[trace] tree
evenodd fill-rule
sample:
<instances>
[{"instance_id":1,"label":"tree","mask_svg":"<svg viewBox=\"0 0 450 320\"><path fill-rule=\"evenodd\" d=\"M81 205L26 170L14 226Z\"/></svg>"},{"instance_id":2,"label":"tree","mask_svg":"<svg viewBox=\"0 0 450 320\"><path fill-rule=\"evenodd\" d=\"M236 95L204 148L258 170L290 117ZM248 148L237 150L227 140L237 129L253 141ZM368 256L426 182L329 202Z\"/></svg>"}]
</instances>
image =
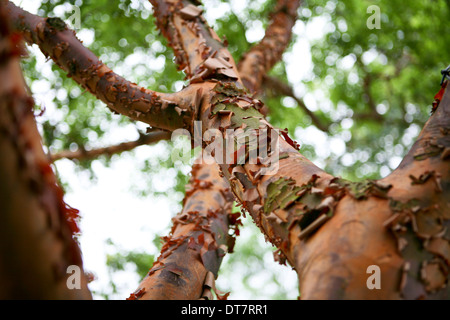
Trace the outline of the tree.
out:
<instances>
[{"instance_id":1,"label":"tree","mask_svg":"<svg viewBox=\"0 0 450 320\"><path fill-rule=\"evenodd\" d=\"M228 225L238 233L239 219L231 211L231 192L272 244L278 248L276 259L281 263L287 262L298 272L301 296L307 299L448 298L448 215L450 211L448 200L448 112L449 104L445 77L433 107L433 113L418 138L396 170L385 178L353 182L335 176L317 167L300 153L298 144L290 138L286 130L277 130L271 120L277 109L254 98L264 86L294 98L320 130L327 131L331 127L322 123L324 118L316 115L283 83L266 74L277 63L288 44L297 15L298 1L280 1L273 8L270 22L260 43L248 49L238 64L223 40L208 26L197 3L177 1L152 1L157 26L174 52L176 64L189 81L189 85L176 93L167 94L139 87L113 72L82 44L59 18L39 18L3 1L15 29L21 32L27 42L34 43L73 79L116 112L159 129L173 131L182 128L194 136L200 124L202 133L213 132L215 139L203 139L200 145L203 150L214 150L219 167L201 164L192 171L191 190L186 193L181 214L175 218L171 234L166 240L159 258L131 298L180 298L179 293L185 298L209 298L223 254L233 248L233 240L228 236ZM361 92L369 108L369 113L358 112L356 98L349 96L343 102L355 103L354 114L380 121L383 104L376 104L378 96L392 89L388 84L385 89L374 75L383 73L364 61L364 50L360 47L353 55L347 54L360 69L363 81ZM220 161L221 146L217 141L226 140L231 133L227 129L238 129L250 138L232 153L222 155L229 161ZM380 270L380 288L371 291L366 270ZM258 141L258 147L265 146L268 155L252 159L252 141ZM395 64L385 77L386 83L404 68L402 64ZM399 60L408 60L416 54L402 50ZM266 171L273 164L271 156L276 156L278 168L274 172ZM341 33L330 34L330 43L337 43ZM335 96L344 97L336 85L332 92ZM336 12L343 15L343 8L335 5ZM270 109L269 122L263 117ZM347 28L344 21L339 27L342 31ZM342 33L342 41L350 40Z\"/></svg>"}]
</instances>

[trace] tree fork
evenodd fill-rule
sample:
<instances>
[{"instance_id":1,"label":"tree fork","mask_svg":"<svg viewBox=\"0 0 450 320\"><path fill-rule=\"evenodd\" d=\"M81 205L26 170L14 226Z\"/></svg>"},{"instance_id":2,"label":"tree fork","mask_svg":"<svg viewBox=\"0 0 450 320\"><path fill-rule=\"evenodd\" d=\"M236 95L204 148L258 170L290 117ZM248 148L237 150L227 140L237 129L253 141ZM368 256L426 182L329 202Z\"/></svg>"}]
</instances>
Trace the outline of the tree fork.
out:
<instances>
[{"instance_id":1,"label":"tree fork","mask_svg":"<svg viewBox=\"0 0 450 320\"><path fill-rule=\"evenodd\" d=\"M68 53L74 55L78 52L94 56L88 59L89 64L96 58L90 51L83 47L75 37L70 33L74 33L66 29L65 24L60 21L60 31L51 33L49 37L41 37L45 40L40 39L37 27L38 23L34 20L41 21L40 24L48 23L48 19L41 18L30 14L18 8L11 4L9 4L11 11L16 14L12 16L16 19L17 28L26 34L28 41L39 44L42 51L46 54L48 49L50 53L54 50L54 41L58 40L57 35L61 36L65 33L69 33L69 37L74 41L74 46L70 46L66 48ZM176 98L179 104L175 106L175 110L180 117L181 115L184 122L181 126L179 121L171 121L167 126L162 124L169 122L163 122L172 119L164 119L155 123L154 119L147 120L142 117L136 119L156 126L155 127L172 130L184 127L192 131L192 123L197 117L196 113L203 97L203 87L198 84L192 84L177 95ZM203 287L205 284L205 278L203 277L195 282L190 281L190 285L194 287L198 286ZM63 55L53 55L52 57L59 65ZM132 294L131 298L141 297L142 291ZM175 19L177 24L183 24L181 16ZM79 55L72 59L73 63L78 63ZM84 86L84 79L74 79ZM207 166L202 170L218 170ZM97 74L92 74L88 79L94 77L94 81ZM187 106L188 111L185 109L180 109L180 106ZM232 198L229 198L229 206L232 206ZM102 100L102 93L96 96ZM134 119L134 116L121 112ZM135 91L131 91L131 95L135 95ZM64 65L63 69L70 72ZM51 24L56 24L56 21L52 21ZM144 92L144 89L140 89L139 92ZM124 91L127 96L130 92ZM108 105L113 109L114 105ZM22 23L25 18L26 24ZM151 299L155 298L154 294ZM37 28L33 28L34 24Z\"/></svg>"},{"instance_id":2,"label":"tree fork","mask_svg":"<svg viewBox=\"0 0 450 320\"><path fill-rule=\"evenodd\" d=\"M296 269L299 274L302 298L348 298L361 299L382 298L387 299L406 298L403 288L405 275L409 271L408 266L398 249L399 245L396 237L388 227L390 220L398 209L394 205L397 200L388 196L389 190L396 190L395 186L382 181L367 181L360 183L353 183L332 177L315 166L297 152L295 144L284 134L285 140L280 141L280 168L276 174L262 177L259 173L263 164L221 164L222 173L230 182L233 192L243 206L249 211L270 241L280 249L278 260L282 262L288 260ZM204 128L216 128L224 134L227 128L244 128L275 130L272 126L251 110L257 109L258 103L248 97L231 82L220 81L220 74L212 72L208 77L219 81L209 93L209 97L204 98L200 115ZM426 285L428 298L439 297L443 289L436 296L433 292L440 285L445 285L447 273L446 266L435 262L423 269L420 276L422 284L434 281L432 286ZM366 285L367 275L364 271L377 261L380 265L383 291L371 291ZM436 259L442 256L448 242L444 239L440 254L436 254ZM448 170L448 164L444 162L444 168ZM322 284L318 284L318 279L324 280ZM365 211L374 213L365 215ZM337 242L343 246L336 247ZM335 262L338 267L333 269Z\"/></svg>"},{"instance_id":3,"label":"tree fork","mask_svg":"<svg viewBox=\"0 0 450 320\"><path fill-rule=\"evenodd\" d=\"M220 165L222 173L230 183L233 192L244 208L248 210L269 240L279 248L277 260L283 263L287 260L299 274L301 298L332 299L357 299L438 298L448 294L448 235L444 235L448 228L448 153L448 116L449 100L447 91L439 107L428 123L413 150L392 175L382 180L354 183L333 177L317 167L299 153L297 144L283 131L278 131L276 136L282 136L279 142L279 167L276 173L263 176L262 172L267 165L266 159L259 159L257 163L250 163L246 156L244 163L224 163ZM227 51L202 23L201 10L191 4L183 5L181 1L153 1L159 26L163 33L172 36L171 46L179 45L176 49L177 62L184 68L192 83L187 89L200 107L197 119L201 120L204 130L216 128L225 139L227 129L264 130L270 133L277 131L259 112L263 104L249 97L244 91L234 64ZM381 271L381 290L370 290L367 286L367 267L378 265ZM213 145L210 141L205 143L204 148ZM417 168L428 168L424 173Z\"/></svg>"}]
</instances>

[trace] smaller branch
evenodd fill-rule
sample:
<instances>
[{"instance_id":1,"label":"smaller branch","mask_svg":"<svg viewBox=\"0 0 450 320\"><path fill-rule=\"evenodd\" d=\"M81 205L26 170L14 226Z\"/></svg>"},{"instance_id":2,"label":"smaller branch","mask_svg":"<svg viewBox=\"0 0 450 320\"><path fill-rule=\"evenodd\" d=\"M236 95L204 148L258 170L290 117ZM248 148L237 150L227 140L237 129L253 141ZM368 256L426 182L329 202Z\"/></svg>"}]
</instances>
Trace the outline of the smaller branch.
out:
<instances>
[{"instance_id":1,"label":"smaller branch","mask_svg":"<svg viewBox=\"0 0 450 320\"><path fill-rule=\"evenodd\" d=\"M310 110L308 108L302 99L298 98L295 94L292 87L278 79L274 77L269 76L265 75L263 79L263 82L262 86L268 89L272 90L278 94L286 96L293 98L296 102L299 108L305 112L311 119L312 123L320 130L324 132L328 132L328 125L323 124L321 120Z\"/></svg>"},{"instance_id":2,"label":"smaller branch","mask_svg":"<svg viewBox=\"0 0 450 320\"><path fill-rule=\"evenodd\" d=\"M257 92L262 84L264 75L281 59L283 53L289 44L292 33L292 29L295 23L297 16L297 12L300 2L299 0L278 0L274 13L272 15L270 24L266 30L264 38L255 46L246 53L238 64L238 68L243 84L253 93Z\"/></svg>"},{"instance_id":3,"label":"smaller branch","mask_svg":"<svg viewBox=\"0 0 450 320\"><path fill-rule=\"evenodd\" d=\"M313 124L320 130L324 132L329 132L329 124L325 124L317 117L315 113L308 109L306 105L303 100L296 96L292 87L278 79L274 77L266 75L263 79L262 87L268 90L272 90L276 94L285 96L290 97L295 100L299 108L303 111L310 117ZM369 94L369 99L370 111L363 113L355 114L351 117L356 120L369 120L374 121L380 123L385 120L383 116L376 112L376 109L373 100ZM369 90L366 86L366 81L363 88L365 92ZM341 119L335 122L339 122L343 119Z\"/></svg>"},{"instance_id":4,"label":"smaller branch","mask_svg":"<svg viewBox=\"0 0 450 320\"><path fill-rule=\"evenodd\" d=\"M54 162L55 161L65 158L71 160L77 159L78 160L89 160L97 158L102 155L112 156L112 155L127 151L130 151L139 146L153 144L158 142L162 140L167 140L171 138L171 133L167 131L156 131L145 135L141 134L139 138L133 141L125 142L119 144L97 149L87 150L83 148L79 148L74 151L66 150L50 155L50 161Z\"/></svg>"},{"instance_id":5,"label":"smaller branch","mask_svg":"<svg viewBox=\"0 0 450 320\"><path fill-rule=\"evenodd\" d=\"M108 105L110 109L129 118L147 123L154 127L172 131L179 128L191 126L194 110L185 99L183 94L165 94L152 91L139 86L116 74L98 59L90 50L83 46L73 30L68 29L66 25L60 18L43 18L32 14L16 6L10 2L6 2L6 8L16 30L22 33L27 42L37 44L43 53L52 60L72 78L99 99Z\"/></svg>"},{"instance_id":6,"label":"smaller branch","mask_svg":"<svg viewBox=\"0 0 450 320\"><path fill-rule=\"evenodd\" d=\"M380 123L383 123L386 119L376 111L370 111L372 112L367 112L353 115L352 118L356 120L368 120Z\"/></svg>"},{"instance_id":7,"label":"smaller branch","mask_svg":"<svg viewBox=\"0 0 450 320\"><path fill-rule=\"evenodd\" d=\"M363 89L364 95L365 95L367 99L367 103L372 113L376 114L376 104L371 93L372 78L370 73L366 73L363 79L362 87Z\"/></svg>"},{"instance_id":8,"label":"smaller branch","mask_svg":"<svg viewBox=\"0 0 450 320\"><path fill-rule=\"evenodd\" d=\"M387 81L390 81L400 76L401 72L411 63L413 59L409 53L405 50L404 50L401 57L397 60L394 66L395 68L394 73L391 75L382 74L378 77Z\"/></svg>"},{"instance_id":9,"label":"smaller branch","mask_svg":"<svg viewBox=\"0 0 450 320\"><path fill-rule=\"evenodd\" d=\"M165 0L150 0L153 6L157 27L166 38L175 55L175 62L178 66L178 70L183 70L186 75L186 79L190 80L191 84L204 82L210 79L220 80L227 79L241 83L235 63L225 44L208 24L202 14L203 10L199 7L187 1L183 0L163 1Z\"/></svg>"},{"instance_id":10,"label":"smaller branch","mask_svg":"<svg viewBox=\"0 0 450 320\"><path fill-rule=\"evenodd\" d=\"M233 197L228 184L219 174L218 165L194 164L192 171L192 176L183 201L183 211L172 219L173 223L169 236L164 238L165 242L161 250L160 255L153 265L148 274L141 282L137 290L131 294L130 299L157 300L181 300L212 299L212 292L215 288L214 284L223 256L228 252L232 252L235 239L234 237L238 235L239 213L233 215L231 210ZM230 228L235 231L233 236L228 233ZM217 291L218 298L226 298L226 295L222 297Z\"/></svg>"}]
</instances>

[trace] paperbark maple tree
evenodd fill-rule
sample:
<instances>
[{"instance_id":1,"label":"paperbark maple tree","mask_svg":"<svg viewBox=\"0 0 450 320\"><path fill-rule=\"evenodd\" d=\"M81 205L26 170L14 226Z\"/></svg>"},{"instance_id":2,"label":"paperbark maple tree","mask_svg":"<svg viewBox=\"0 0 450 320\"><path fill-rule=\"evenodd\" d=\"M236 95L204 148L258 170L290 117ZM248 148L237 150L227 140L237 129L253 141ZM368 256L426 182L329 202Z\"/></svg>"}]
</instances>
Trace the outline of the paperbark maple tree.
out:
<instances>
[{"instance_id":1,"label":"paperbark maple tree","mask_svg":"<svg viewBox=\"0 0 450 320\"><path fill-rule=\"evenodd\" d=\"M219 166L198 165L193 169L192 190L186 194L183 211L174 221L171 236L167 238L160 257L131 298L152 299L179 299L210 298L209 290L214 287L211 274L216 276L221 257L231 247L226 238L228 225L236 225L236 217L230 213L231 191L240 204L252 217L270 242L278 248L277 260L282 263L288 262L298 273L301 299L448 299L449 245L449 220L450 98L445 77L432 114L412 148L395 171L387 177L378 181L350 182L324 172L299 153L297 143L291 140L284 130L279 131L264 119L265 105L254 97L263 83L265 75L280 58L289 41L299 1L279 0L264 38L236 64L224 43L207 24L197 1L151 0L158 28L167 39L175 54L175 61L190 81L190 85L178 93L164 94L141 88L117 75L94 56L59 19L37 17L3 0L15 28L22 33L26 41L36 44L76 81L115 111L156 128L172 131L181 127L194 134L194 121L200 121L203 132L214 128L226 141L228 129L256 132L258 139L265 131L271 137L267 143L269 153L278 155L278 171L263 175L268 163L267 157L252 163L247 151L236 150L229 161L218 161ZM367 268L374 265L380 268L381 290L370 290L367 286ZM214 144L213 139L202 142L204 150ZM278 141L277 150L269 146L275 136Z\"/></svg>"}]
</instances>

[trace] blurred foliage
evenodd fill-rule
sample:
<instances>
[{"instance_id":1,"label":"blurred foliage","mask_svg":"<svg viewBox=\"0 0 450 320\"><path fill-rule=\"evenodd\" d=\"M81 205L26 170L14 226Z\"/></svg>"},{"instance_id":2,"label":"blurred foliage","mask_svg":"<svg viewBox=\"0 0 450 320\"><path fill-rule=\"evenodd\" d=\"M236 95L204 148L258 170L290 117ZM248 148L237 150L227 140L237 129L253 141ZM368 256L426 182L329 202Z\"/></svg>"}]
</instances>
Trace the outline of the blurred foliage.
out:
<instances>
[{"instance_id":1,"label":"blurred foliage","mask_svg":"<svg viewBox=\"0 0 450 320\"><path fill-rule=\"evenodd\" d=\"M108 269L108 286L99 292L93 292L93 293L106 299L113 297L124 297L129 294L134 290L129 287L128 282L124 286L120 283L124 281L116 280L121 277L121 273L131 273L136 274L139 282L148 273L149 267L153 264L157 257L157 253L161 248L161 241L159 237L154 236L152 251L156 253L151 255L148 251L144 252L132 251L125 250L119 245L115 243L110 239L105 240L108 248L112 253L106 255L106 265Z\"/></svg>"},{"instance_id":2,"label":"blurred foliage","mask_svg":"<svg viewBox=\"0 0 450 320\"><path fill-rule=\"evenodd\" d=\"M328 128L326 133L314 128L314 123L292 99L264 91L261 97L269 107L269 121L278 127L285 128L302 144L301 152L329 172L351 180L383 177L394 169L410 147L429 115L434 95L439 89L440 71L450 64L450 54L446 47L450 40L450 31L447 19L450 15L450 2L445 0L424 1L376 0L303 0L291 45L287 50L292 60L285 59L277 64L270 73L286 83L302 64L297 60L295 44L305 39L309 42L312 67L303 79L289 83L296 89L296 93ZM81 14L81 29L77 31L79 38L113 70L130 80L150 89L166 92L180 90L185 83L184 76L173 63L173 54L166 41L155 28L149 2L145 0L111 0L81 1L43 0L38 13L42 16L56 16L66 19L72 14L72 5L79 7ZM27 82L39 101L45 101L41 108L48 110L38 119L45 142L51 153L66 149L93 148L135 138L146 126L112 114L103 104L87 93L50 62L42 62L42 56L31 54L23 63ZM264 34L275 0L204 0L205 15L219 36L228 39L229 49L236 61ZM248 297L257 298L289 299L296 298L297 292L287 292L263 257L273 249L261 244L262 236L255 227L244 227L250 234L243 243L238 241L235 253L227 256L222 267L220 280L239 275ZM142 178L133 191L140 196L159 195L179 204L188 178L188 164L174 165L168 156L173 150L174 143L161 142L157 145L163 150L142 161L137 159L134 166ZM151 267L154 256L139 252L124 252L117 247L115 252L108 256L108 267L111 272L119 272L131 263L140 277ZM380 29L369 29L366 22L372 13L366 11L371 4L380 7ZM269 272L264 285L277 284L269 293L257 287L251 279L259 272ZM91 168L91 161L77 162L79 170L90 170L93 180L96 174ZM159 180L172 181L163 188L154 187ZM222 290L233 290L235 285L222 282ZM100 160L106 165L115 160L101 156ZM108 298L112 291L106 290L98 295ZM70 181L61 180L64 184L70 186ZM117 291L113 282L110 287Z\"/></svg>"},{"instance_id":3,"label":"blurred foliage","mask_svg":"<svg viewBox=\"0 0 450 320\"><path fill-rule=\"evenodd\" d=\"M366 178L379 178L395 168L411 145L420 128L429 117L433 98L439 89L440 71L450 65L450 53L444 48L450 39L450 28L446 21L450 15L450 2L445 0L427 1L409 1L408 3L398 0L389 1L385 0L371 1L350 0L342 1L305 0L300 11L300 21L307 24L319 19L323 20L324 37L316 40L311 45L311 53L313 65L313 73L309 81L305 81L307 93L319 89L325 91L325 96L332 104L330 112L317 114L324 123L333 123L328 133L334 136L347 136L345 153L334 155L325 170L355 180ZM377 5L380 11L380 29L368 29L367 20L375 13L367 8L372 5Z\"/></svg>"}]
</instances>

